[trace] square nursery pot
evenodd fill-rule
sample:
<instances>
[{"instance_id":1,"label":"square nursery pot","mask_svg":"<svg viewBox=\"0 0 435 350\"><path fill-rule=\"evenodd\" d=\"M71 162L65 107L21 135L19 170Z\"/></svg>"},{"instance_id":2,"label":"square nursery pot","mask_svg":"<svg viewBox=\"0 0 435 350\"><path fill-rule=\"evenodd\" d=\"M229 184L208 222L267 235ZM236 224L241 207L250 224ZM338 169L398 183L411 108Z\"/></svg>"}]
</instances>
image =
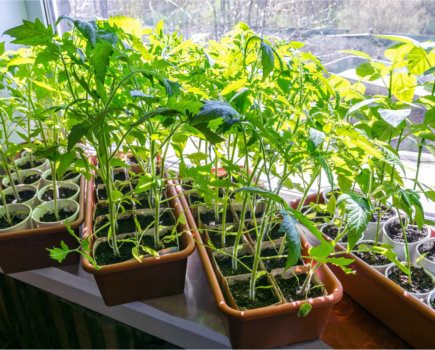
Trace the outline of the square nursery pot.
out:
<instances>
[{"instance_id":1,"label":"square nursery pot","mask_svg":"<svg viewBox=\"0 0 435 350\"><path fill-rule=\"evenodd\" d=\"M79 262L79 253L70 253L60 264L57 260L51 259L46 248L59 247L62 240L69 248L74 249L78 247L78 242L68 231L65 224L61 225L42 228L36 228L15 232L0 234L0 266L4 273L8 274L51 267L56 267L74 264ZM70 223L71 228L79 237L79 230L84 222L85 214L85 195L86 181L83 175L80 180L80 192L78 200L80 207L77 218L74 222Z\"/></svg>"},{"instance_id":2,"label":"square nursery pot","mask_svg":"<svg viewBox=\"0 0 435 350\"><path fill-rule=\"evenodd\" d=\"M320 338L324 330L332 308L342 297L342 288L340 283L325 264L316 271L318 277L326 289L327 295L309 300L313 308L307 317L298 317L297 312L302 302L280 303L266 307L253 310L241 311L229 305L224 296L225 292L225 286L221 289L220 284L213 268L212 263L205 247L197 243L197 248L199 253L218 308L227 321L226 331L233 348L270 348ZM186 212L187 222L198 243L203 242L193 217L190 212ZM307 253L309 245L302 235L303 253ZM179 197L186 209L188 205L184 196ZM182 186L177 186L178 193L182 194Z\"/></svg>"},{"instance_id":3,"label":"square nursery pot","mask_svg":"<svg viewBox=\"0 0 435 350\"><path fill-rule=\"evenodd\" d=\"M110 265L102 266L100 270L95 269L84 256L81 261L83 268L86 272L93 274L106 306L114 306L127 303L167 296L184 292L187 263L187 258L195 251L195 243L190 233L184 232L179 238L180 251L166 255L162 255L158 258L152 257L144 258L141 263L136 260L131 260L124 262ZM92 235L93 230L93 210L96 202L93 180L88 183L85 222L84 236ZM183 208L178 198L174 198L170 202L170 207L173 208L176 221L179 215L182 215ZM175 188L171 185L168 189L168 197L176 196ZM182 231L188 227L180 223L177 230ZM91 250L96 242L93 238L90 245Z\"/></svg>"},{"instance_id":4,"label":"square nursery pot","mask_svg":"<svg viewBox=\"0 0 435 350\"><path fill-rule=\"evenodd\" d=\"M434 348L435 311L429 306L424 298L422 300L408 293L398 285L389 279L383 274L370 266L352 254L343 254L343 257L356 260L349 267L357 273L355 274L345 274L341 268L330 264L328 266L343 285L344 292L357 302L403 339L415 348ZM311 234L307 232L307 238L311 244L315 245L319 244L318 240ZM309 195L304 204L308 204L316 201L316 195ZM291 203L292 208L296 208L299 203L299 199ZM346 251L341 245L336 245L336 251ZM432 227L432 237L435 237L435 232ZM321 196L320 204L323 204L323 196Z\"/></svg>"}]
</instances>

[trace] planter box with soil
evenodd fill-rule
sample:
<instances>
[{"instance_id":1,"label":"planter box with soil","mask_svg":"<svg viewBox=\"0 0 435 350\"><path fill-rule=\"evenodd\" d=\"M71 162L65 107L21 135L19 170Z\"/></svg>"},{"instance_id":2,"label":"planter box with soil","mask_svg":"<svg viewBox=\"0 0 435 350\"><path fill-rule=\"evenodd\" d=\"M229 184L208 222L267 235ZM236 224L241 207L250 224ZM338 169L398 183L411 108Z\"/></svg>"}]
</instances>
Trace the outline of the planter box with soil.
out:
<instances>
[{"instance_id":1,"label":"planter box with soil","mask_svg":"<svg viewBox=\"0 0 435 350\"><path fill-rule=\"evenodd\" d=\"M195 246L192 236L188 232L184 232L179 238L179 251L168 254L163 254L158 257L144 257L141 263L132 256L130 247L124 248L131 254L108 265L102 266L100 270L95 269L87 259L82 256L82 265L84 270L94 276L106 306L113 306L131 302L144 300L182 293L184 289L187 261L187 257L193 253ZM87 193L86 213L85 226L86 230L85 236L93 234L93 211L96 201L93 180L88 184ZM177 197L168 201L174 210L175 219L182 213L182 207ZM168 196L172 197L176 195L173 186L168 186ZM180 222L177 228L180 232L187 227ZM91 239L91 250L97 240ZM110 254L113 258L113 251L109 250Z\"/></svg>"},{"instance_id":2,"label":"planter box with soil","mask_svg":"<svg viewBox=\"0 0 435 350\"><path fill-rule=\"evenodd\" d=\"M0 266L5 274L13 273L49 267L55 267L77 263L79 260L79 253L69 254L65 260L60 263L56 260L51 259L46 247L52 247L58 245L61 240L72 249L78 248L78 242L68 231L65 224L50 227L40 228L32 228L15 232L0 234ZM84 189L86 185L86 180L82 176L80 182L81 190L79 196L78 202L80 206L76 220L70 222L71 229L78 235L80 228L84 221L85 205L85 200Z\"/></svg>"}]
</instances>

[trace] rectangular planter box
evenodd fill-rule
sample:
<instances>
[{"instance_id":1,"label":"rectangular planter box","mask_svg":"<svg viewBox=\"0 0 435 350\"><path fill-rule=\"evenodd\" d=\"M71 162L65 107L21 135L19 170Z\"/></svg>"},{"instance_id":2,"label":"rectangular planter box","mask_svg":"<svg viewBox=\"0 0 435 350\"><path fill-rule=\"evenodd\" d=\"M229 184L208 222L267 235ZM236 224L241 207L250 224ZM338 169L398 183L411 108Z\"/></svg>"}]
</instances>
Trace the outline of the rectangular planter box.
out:
<instances>
[{"instance_id":1,"label":"rectangular planter box","mask_svg":"<svg viewBox=\"0 0 435 350\"><path fill-rule=\"evenodd\" d=\"M341 268L330 264L328 266L342 283L344 291L357 302L403 339L415 348L433 348L435 344L434 338L435 324L435 312L426 304L406 292L402 288L352 254L343 254L342 256L348 259L356 259L349 267L356 271L356 275L350 274L345 274ZM315 201L315 197L308 196L304 204L309 204L310 201ZM346 251L340 245L336 245L336 251ZM313 235L309 239L313 245L316 239ZM294 209L299 202L296 201L291 204ZM320 202L323 203L323 196L320 196ZM431 236L435 236L434 229Z\"/></svg>"},{"instance_id":2,"label":"rectangular planter box","mask_svg":"<svg viewBox=\"0 0 435 350\"><path fill-rule=\"evenodd\" d=\"M78 242L68 231L65 224L53 227L38 228L9 233L0 234L0 266L4 273L8 274L50 267L56 267L78 263L79 261L79 253L72 253L68 254L67 258L60 263L56 260L50 258L47 248L60 247L62 240L69 248L74 249L78 247ZM80 186L80 192L78 200L80 207L77 220L70 224L76 235L79 236L79 230L84 221L85 213L85 201L86 179L81 175Z\"/></svg>"},{"instance_id":3,"label":"rectangular planter box","mask_svg":"<svg viewBox=\"0 0 435 350\"><path fill-rule=\"evenodd\" d=\"M199 253L218 308L228 321L227 333L233 348L270 348L320 338L326 325L332 306L342 298L342 288L340 283L326 266L320 267L316 273L326 288L328 295L324 297L312 299L311 303L313 308L307 317L298 317L297 312L302 302L286 303L248 311L238 311L226 304L225 300L205 247L200 244L196 244ZM190 212L186 212L188 224L197 242L202 243L202 238L198 231L193 217ZM307 254L309 246L302 235L303 254ZM181 195L180 199L184 207L188 207L185 197ZM177 186L178 193L182 193L182 186Z\"/></svg>"},{"instance_id":4,"label":"rectangular planter box","mask_svg":"<svg viewBox=\"0 0 435 350\"><path fill-rule=\"evenodd\" d=\"M136 260L132 260L112 265L103 266L100 270L96 270L86 258L82 257L82 265L84 270L94 276L106 306L113 306L131 302L144 300L182 293L184 289L187 263L187 258L195 251L195 244L193 238L188 232L184 232L179 238L180 251L166 255L162 255L158 258L152 257L144 258L141 263ZM88 183L87 194L84 237L93 233L93 209L96 203L93 179ZM173 198L170 202L170 207L174 209L174 214L177 220L183 209L178 198ZM176 196L174 186L168 186L168 197ZM188 227L180 223L178 227L179 232ZM91 251L95 241L91 240Z\"/></svg>"}]
</instances>

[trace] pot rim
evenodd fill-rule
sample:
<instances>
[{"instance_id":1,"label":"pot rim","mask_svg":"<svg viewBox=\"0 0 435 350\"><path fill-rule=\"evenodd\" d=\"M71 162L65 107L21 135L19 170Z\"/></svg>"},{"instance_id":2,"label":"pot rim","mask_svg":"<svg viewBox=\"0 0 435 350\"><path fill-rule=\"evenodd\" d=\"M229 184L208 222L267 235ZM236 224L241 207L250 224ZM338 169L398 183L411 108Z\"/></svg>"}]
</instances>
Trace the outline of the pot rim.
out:
<instances>
[{"instance_id":1,"label":"pot rim","mask_svg":"<svg viewBox=\"0 0 435 350\"><path fill-rule=\"evenodd\" d=\"M47 176L52 173L52 169L51 168L46 170L42 173L42 177L41 179L48 181L52 181L46 179ZM76 172L79 174L77 176L73 178L68 180L58 181L59 182L70 182L75 180L81 176L81 174L80 172ZM73 169L74 171L74 167L68 167L66 171L70 170L68 169Z\"/></svg>"},{"instance_id":2,"label":"pot rim","mask_svg":"<svg viewBox=\"0 0 435 350\"><path fill-rule=\"evenodd\" d=\"M28 208L29 210L28 216L21 222L9 228L5 229L0 229L1 237L1 235L8 234L6 233L1 233L2 231L7 230L13 229L13 228L26 222L31 218L33 214L32 211L33 211L32 209L29 205L20 203L15 203L17 204L9 204L8 206L7 204L9 211L11 206L24 206ZM4 206L0 207L0 210L4 208L2 207ZM10 232L8 233L12 233L14 232Z\"/></svg>"},{"instance_id":3,"label":"pot rim","mask_svg":"<svg viewBox=\"0 0 435 350\"><path fill-rule=\"evenodd\" d=\"M389 236L386 231L386 227L389 222L394 220L394 221L400 217L398 216L396 216L391 218L385 222L383 228L382 227L383 233L383 237L386 237L387 240L397 245L403 246L406 244L403 242L397 242L392 239ZM426 241L429 237L430 238L431 233L431 229L428 225L424 224L423 227L426 227L428 231L428 233L426 237L423 240L415 242L409 243L408 242L408 246L415 246L421 243ZM407 225L413 227L418 225Z\"/></svg>"},{"instance_id":4,"label":"pot rim","mask_svg":"<svg viewBox=\"0 0 435 350\"><path fill-rule=\"evenodd\" d=\"M420 241L416 247L418 257L420 257L422 255L419 251L419 249L420 245L424 243L428 243L429 241L433 241L435 244L435 237L430 237L422 241ZM424 260L428 263L435 265L435 261L430 260L425 257L423 257L422 260Z\"/></svg>"},{"instance_id":5,"label":"pot rim","mask_svg":"<svg viewBox=\"0 0 435 350\"><path fill-rule=\"evenodd\" d=\"M57 187L63 187L60 185L75 186L78 191L75 195L72 196L79 195L80 193L80 186L72 182L61 181L56 183L60 186ZM37 195L38 199L42 202L52 202L50 201L43 201L41 197L44 193L49 187L53 187L53 184L48 184L40 189ZM70 199L71 197L67 198L64 199Z\"/></svg>"},{"instance_id":6,"label":"pot rim","mask_svg":"<svg viewBox=\"0 0 435 350\"><path fill-rule=\"evenodd\" d=\"M28 186L29 187L33 187L32 190L35 190L35 196L29 200L25 202L21 203L12 203L15 204L26 204L35 200L35 198L38 198L38 189L35 185L31 184L30 185L24 184L14 186L16 187L18 192L20 191L18 190L26 190ZM8 187L3 190L3 192L6 194L14 194L13 189L12 187ZM0 207L2 207L3 206L0 200ZM1 199L1 195L0 197Z\"/></svg>"},{"instance_id":7,"label":"pot rim","mask_svg":"<svg viewBox=\"0 0 435 350\"><path fill-rule=\"evenodd\" d=\"M77 214L80 210L80 205L77 201L69 199L59 199L58 202L59 207L62 204L59 202L72 202L76 204L77 206L77 208L68 218L73 216ZM41 206L49 204L50 204L55 201L51 201L49 202L45 202L39 205L33 210L32 217L33 220L38 223L45 224L45 223L34 217L35 214L37 209L39 209L46 210L43 208L38 208ZM58 223L60 224L66 220L67 219L62 220L53 222L50 222L50 224L54 224Z\"/></svg>"},{"instance_id":8,"label":"pot rim","mask_svg":"<svg viewBox=\"0 0 435 350\"><path fill-rule=\"evenodd\" d=\"M430 308L435 311L435 308L432 307L430 303L432 299L435 299L435 289L433 290L429 293L429 294L427 298L427 303L429 307Z\"/></svg>"},{"instance_id":9,"label":"pot rim","mask_svg":"<svg viewBox=\"0 0 435 350\"><path fill-rule=\"evenodd\" d=\"M32 169L20 170L21 175L24 176L25 176L31 173L38 173L39 171L40 178L39 180L32 184L28 184L35 186L35 184L37 184L41 181L42 181L43 176L43 172L40 170L36 168L34 168ZM6 185L6 180L10 180L8 176L4 178L3 177L2 184L5 187L3 188L7 188L11 187L10 184ZM11 175L12 178L16 177L17 172L13 172ZM26 184L18 184L21 185L28 185Z\"/></svg>"}]
</instances>

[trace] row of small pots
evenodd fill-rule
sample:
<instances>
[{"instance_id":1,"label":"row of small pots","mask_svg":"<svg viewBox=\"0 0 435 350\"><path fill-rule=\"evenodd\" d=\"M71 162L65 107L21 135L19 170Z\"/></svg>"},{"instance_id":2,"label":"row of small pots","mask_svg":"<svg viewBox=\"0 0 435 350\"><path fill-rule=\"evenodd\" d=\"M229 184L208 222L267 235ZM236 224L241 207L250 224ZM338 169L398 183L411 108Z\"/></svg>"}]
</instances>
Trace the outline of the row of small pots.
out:
<instances>
[{"instance_id":1,"label":"row of small pots","mask_svg":"<svg viewBox=\"0 0 435 350\"><path fill-rule=\"evenodd\" d=\"M43 173L40 169L29 169L20 171L20 174L23 180L27 176L35 174L39 175L39 179L30 185L35 186L39 188L52 184L52 180L47 180L48 176L52 175L52 169L45 170ZM62 182L71 182L77 184L79 184L81 174L77 172L77 174L74 178L66 180L62 180ZM12 187L10 185L10 179L7 177L5 177L2 182L3 186L6 188ZM13 173L11 176L13 180L17 180L17 174ZM67 168L70 169L74 172L74 168Z\"/></svg>"},{"instance_id":2,"label":"row of small pots","mask_svg":"<svg viewBox=\"0 0 435 350\"><path fill-rule=\"evenodd\" d=\"M12 204L8 205L8 210L11 216L18 215L16 216L24 220L12 227L0 230L0 234L21 231L36 228L41 228L62 225L65 223L65 219L63 220L52 222L42 222L40 220L44 214L54 211L54 201L46 202L39 206L33 209L27 204ZM66 207L71 211L71 215L69 215L68 220L70 223L76 221L79 211L79 205L75 200L67 199L58 200L58 208ZM0 206L0 214L5 216L5 208Z\"/></svg>"}]
</instances>

